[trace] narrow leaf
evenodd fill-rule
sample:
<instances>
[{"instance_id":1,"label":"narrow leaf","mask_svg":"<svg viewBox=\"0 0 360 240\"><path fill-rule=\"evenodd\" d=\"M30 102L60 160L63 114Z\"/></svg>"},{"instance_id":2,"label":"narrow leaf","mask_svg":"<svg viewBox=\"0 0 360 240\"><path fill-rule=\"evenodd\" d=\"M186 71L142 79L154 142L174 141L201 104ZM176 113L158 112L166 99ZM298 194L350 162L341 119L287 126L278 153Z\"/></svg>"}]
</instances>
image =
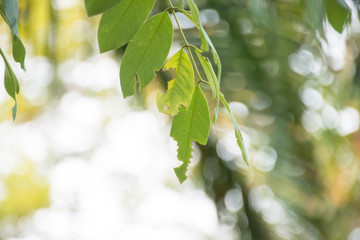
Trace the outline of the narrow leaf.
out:
<instances>
[{"instance_id":1,"label":"narrow leaf","mask_svg":"<svg viewBox=\"0 0 360 240\"><path fill-rule=\"evenodd\" d=\"M185 111L185 107L180 107L180 113L176 115L173 121L170 135L177 141L178 145L178 159L183 162L181 166L174 169L180 183L184 182L187 178L186 174L190 160L191 156L192 158L191 152L193 151L192 146L192 142L198 142L199 144L206 145L209 134L210 128L210 117L209 108L205 97L200 87L197 85L194 91L190 105L187 112Z\"/></svg>"},{"instance_id":2,"label":"narrow leaf","mask_svg":"<svg viewBox=\"0 0 360 240\"><path fill-rule=\"evenodd\" d=\"M209 47L208 42L206 38L207 35L203 28L202 24L201 23L199 10L196 4L193 0L187 0L187 1L189 5L190 11L192 18L193 23L197 26L198 29L200 29L200 37L202 42L201 47L201 49L205 51L209 51ZM206 36L204 34L205 32Z\"/></svg>"},{"instance_id":3,"label":"narrow leaf","mask_svg":"<svg viewBox=\"0 0 360 240\"><path fill-rule=\"evenodd\" d=\"M0 13L5 21L9 26L11 30L12 34L12 44L13 56L15 60L15 61L20 63L23 70L25 70L25 55L26 53L25 48L21 40L18 30L18 18L19 14L18 3L16 0L3 0L0 4Z\"/></svg>"},{"instance_id":4,"label":"narrow leaf","mask_svg":"<svg viewBox=\"0 0 360 240\"><path fill-rule=\"evenodd\" d=\"M243 157L245 163L248 165L248 158L245 146L241 132L236 120L236 119L231 110L226 100L225 99L223 94L221 92L221 97L220 95L221 100L228 112L231 116L232 117L235 130L235 135L237 143L242 153L242 157Z\"/></svg>"},{"instance_id":5,"label":"narrow leaf","mask_svg":"<svg viewBox=\"0 0 360 240\"><path fill-rule=\"evenodd\" d=\"M219 82L210 62L207 58L201 55L201 50L199 49L195 49L195 51L206 76L212 91L212 97L215 98L216 98L216 105L219 106L220 98L220 87Z\"/></svg>"},{"instance_id":6,"label":"narrow leaf","mask_svg":"<svg viewBox=\"0 0 360 240\"><path fill-rule=\"evenodd\" d=\"M99 14L113 7L122 0L85 0L85 6L88 16L91 16Z\"/></svg>"},{"instance_id":7,"label":"narrow leaf","mask_svg":"<svg viewBox=\"0 0 360 240\"><path fill-rule=\"evenodd\" d=\"M173 26L167 10L152 17L146 21L139 31L129 43L123 58L120 69L120 78L123 95L125 97L135 94L135 88L137 87L139 91L145 87L152 80L155 75L154 71L160 70L169 52L171 46L173 34Z\"/></svg>"},{"instance_id":8,"label":"narrow leaf","mask_svg":"<svg viewBox=\"0 0 360 240\"><path fill-rule=\"evenodd\" d=\"M104 52L115 49L119 48L128 42L134 36L146 19L150 13L154 5L155 0L122 0L120 3L104 13L102 17L99 25L98 36L98 41L100 52Z\"/></svg>"},{"instance_id":9,"label":"narrow leaf","mask_svg":"<svg viewBox=\"0 0 360 240\"><path fill-rule=\"evenodd\" d=\"M202 43L200 48L205 51L209 51L209 47L210 45L212 56L213 54L213 59L218 71L217 72L217 78L220 85L222 71L222 67L221 63L220 58L210 38L203 27L200 19L200 15L199 10L197 6L193 0L188 0L188 2L190 10L191 15L185 14L184 15L188 17L200 31L200 35L201 41ZM213 118L213 122L215 123L217 118L219 107L220 100L219 102L218 100L215 109L215 113Z\"/></svg>"},{"instance_id":10,"label":"narrow leaf","mask_svg":"<svg viewBox=\"0 0 360 240\"><path fill-rule=\"evenodd\" d=\"M15 74L14 73L6 57L1 48L0 49L0 54L2 57L4 61L5 65L5 76L4 78L5 88L8 94L14 99L15 103L13 109L12 107L12 112L13 120L15 120L17 111L17 103L16 96L19 92L19 84Z\"/></svg>"},{"instance_id":11,"label":"narrow leaf","mask_svg":"<svg viewBox=\"0 0 360 240\"><path fill-rule=\"evenodd\" d=\"M177 115L179 106L183 106L186 108L189 106L194 88L194 84L195 80L193 68L190 60L187 54L183 48L175 54L165 65L162 70L167 70L172 68L175 69L176 77L168 83L168 90L164 95L158 94L157 99L157 104L159 111L172 116Z\"/></svg>"}]
</instances>

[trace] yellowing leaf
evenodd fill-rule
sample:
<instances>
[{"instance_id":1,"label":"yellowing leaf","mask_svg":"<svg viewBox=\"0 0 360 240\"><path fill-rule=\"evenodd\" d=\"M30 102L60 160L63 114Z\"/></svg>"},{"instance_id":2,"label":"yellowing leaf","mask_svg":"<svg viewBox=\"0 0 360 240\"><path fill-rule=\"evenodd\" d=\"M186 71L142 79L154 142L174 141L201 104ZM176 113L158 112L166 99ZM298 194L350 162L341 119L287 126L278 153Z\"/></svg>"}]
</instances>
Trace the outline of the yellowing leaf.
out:
<instances>
[{"instance_id":1,"label":"yellowing leaf","mask_svg":"<svg viewBox=\"0 0 360 240\"><path fill-rule=\"evenodd\" d=\"M168 89L165 95L158 94L157 100L157 104L159 111L172 116L176 115L180 106L188 107L189 106L194 88L194 84L195 80L193 68L190 60L187 54L183 48L175 54L165 65L162 70L167 70L172 68L175 69L176 75L175 79L171 80L168 84Z\"/></svg>"},{"instance_id":2,"label":"yellowing leaf","mask_svg":"<svg viewBox=\"0 0 360 240\"><path fill-rule=\"evenodd\" d=\"M207 143L210 127L210 117L209 108L205 97L200 87L197 85L194 91L190 105L187 112L186 112L184 107L180 107L180 113L174 117L170 135L177 141L178 145L178 159L183 162L181 166L174 169L177 177L181 183L187 179L186 173L192 156L191 153L193 151L192 146L192 142L197 142L204 145Z\"/></svg>"},{"instance_id":3,"label":"yellowing leaf","mask_svg":"<svg viewBox=\"0 0 360 240\"><path fill-rule=\"evenodd\" d=\"M169 52L171 46L173 34L173 28L171 20L167 11L164 11L148 19L130 42L125 52L120 69L120 75L121 87L124 97L125 97L135 94L135 88L137 87L139 91L145 87L152 80L155 75L154 71L160 70Z\"/></svg>"},{"instance_id":4,"label":"yellowing leaf","mask_svg":"<svg viewBox=\"0 0 360 240\"><path fill-rule=\"evenodd\" d=\"M146 19L150 13L154 5L155 0L122 0L121 2L109 10L104 13L102 17L99 25L98 36L98 41L100 52L105 52L110 50L119 48L125 44L134 36Z\"/></svg>"}]
</instances>

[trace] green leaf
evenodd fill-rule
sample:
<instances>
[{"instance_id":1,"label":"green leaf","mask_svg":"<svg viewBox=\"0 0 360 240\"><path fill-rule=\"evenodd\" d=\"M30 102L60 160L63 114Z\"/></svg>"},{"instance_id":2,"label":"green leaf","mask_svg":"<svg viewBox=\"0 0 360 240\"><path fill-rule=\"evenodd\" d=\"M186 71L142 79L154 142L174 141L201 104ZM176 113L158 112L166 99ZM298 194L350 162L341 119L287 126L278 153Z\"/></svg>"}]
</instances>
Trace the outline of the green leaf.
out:
<instances>
[{"instance_id":1,"label":"green leaf","mask_svg":"<svg viewBox=\"0 0 360 240\"><path fill-rule=\"evenodd\" d=\"M220 58L210 38L203 27L200 19L200 15L199 10L197 6L193 0L187 0L189 5L191 16L187 14L183 14L188 17L200 31L200 35L201 41L202 43L200 48L205 51L209 51L209 46L210 46L213 57L214 62L217 67L218 72L217 73L217 78L220 85L222 71L222 67L221 63ZM215 112L214 116L213 121L215 124L217 118L220 102L218 100L215 108Z\"/></svg>"},{"instance_id":2,"label":"green leaf","mask_svg":"<svg viewBox=\"0 0 360 240\"><path fill-rule=\"evenodd\" d=\"M185 111L185 107L180 107L180 113L174 117L171 130L170 136L176 140L178 144L178 159L183 162L181 166L174 169L180 183L184 182L187 178L186 174L190 160L191 156L192 158L191 152L193 151L192 146L192 142L198 142L199 144L206 145L209 134L210 128L210 117L209 108L205 97L200 87L197 85L194 91L190 105L187 112Z\"/></svg>"},{"instance_id":3,"label":"green leaf","mask_svg":"<svg viewBox=\"0 0 360 240\"><path fill-rule=\"evenodd\" d=\"M91 16L99 14L113 7L120 2L122 1L120 0L85 0L85 6L88 16Z\"/></svg>"},{"instance_id":4,"label":"green leaf","mask_svg":"<svg viewBox=\"0 0 360 240\"><path fill-rule=\"evenodd\" d=\"M13 56L15 60L15 61L20 63L23 70L25 70L25 55L26 53L25 48L21 40L18 30L18 18L19 14L18 3L16 0L3 0L0 4L0 13L3 18L10 28L12 33L12 40L13 46L12 44Z\"/></svg>"},{"instance_id":5,"label":"green leaf","mask_svg":"<svg viewBox=\"0 0 360 240\"><path fill-rule=\"evenodd\" d=\"M206 76L212 91L212 97L215 98L216 98L216 105L219 106L220 98L220 87L219 82L215 73L209 60L205 57L201 55L201 50L196 48L195 51Z\"/></svg>"},{"instance_id":6,"label":"green leaf","mask_svg":"<svg viewBox=\"0 0 360 240\"><path fill-rule=\"evenodd\" d=\"M139 91L142 89L152 80L155 75L154 71L160 70L169 52L171 46L173 35L173 26L167 10L152 17L146 21L139 31L129 43L123 58L120 69L120 75L121 87L124 97L126 97L134 94L136 87Z\"/></svg>"},{"instance_id":7,"label":"green leaf","mask_svg":"<svg viewBox=\"0 0 360 240\"><path fill-rule=\"evenodd\" d=\"M158 94L157 100L157 104L159 111L172 116L177 115L179 106L183 106L186 108L189 106L194 88L194 84L195 80L193 68L190 60L187 54L183 48L175 54L165 65L162 70L167 70L172 68L175 69L176 77L168 83L168 89L165 95Z\"/></svg>"},{"instance_id":8,"label":"green leaf","mask_svg":"<svg viewBox=\"0 0 360 240\"><path fill-rule=\"evenodd\" d=\"M177 3L177 5L178 9L183 10L184 8L184 0L179 0Z\"/></svg>"},{"instance_id":9,"label":"green leaf","mask_svg":"<svg viewBox=\"0 0 360 240\"><path fill-rule=\"evenodd\" d=\"M209 51L209 47L208 42L206 38L207 35L201 23L200 19L200 15L199 10L196 4L193 0L187 0L187 1L189 5L190 11L192 18L193 23L195 24L200 31L200 37L202 42L201 47L201 49L205 51ZM204 34L205 32L205 36Z\"/></svg>"},{"instance_id":10,"label":"green leaf","mask_svg":"<svg viewBox=\"0 0 360 240\"><path fill-rule=\"evenodd\" d=\"M245 163L248 165L248 158L245 146L241 132L236 120L236 119L231 110L226 100L225 99L223 94L221 93L220 97L222 102L230 115L232 117L235 130L235 135L237 143L242 153L242 157L243 157Z\"/></svg>"},{"instance_id":11,"label":"green leaf","mask_svg":"<svg viewBox=\"0 0 360 240\"><path fill-rule=\"evenodd\" d=\"M343 29L345 24L348 22L350 13L350 9L348 8L343 0L326 0L326 12L329 23L332 25L337 32L341 33Z\"/></svg>"},{"instance_id":12,"label":"green leaf","mask_svg":"<svg viewBox=\"0 0 360 240\"><path fill-rule=\"evenodd\" d=\"M17 103L16 96L19 92L20 88L19 89L19 84L15 74L14 73L6 57L1 48L0 49L0 54L2 57L4 61L5 65L5 76L4 78L5 88L8 94L14 99L15 103L13 109L12 107L12 112L13 120L15 120L17 111Z\"/></svg>"},{"instance_id":13,"label":"green leaf","mask_svg":"<svg viewBox=\"0 0 360 240\"><path fill-rule=\"evenodd\" d=\"M100 52L104 52L115 49L119 48L125 44L134 36L146 19L150 13L154 5L155 0L122 0L119 4L104 13L102 17L99 25L98 36L98 41Z\"/></svg>"}]
</instances>

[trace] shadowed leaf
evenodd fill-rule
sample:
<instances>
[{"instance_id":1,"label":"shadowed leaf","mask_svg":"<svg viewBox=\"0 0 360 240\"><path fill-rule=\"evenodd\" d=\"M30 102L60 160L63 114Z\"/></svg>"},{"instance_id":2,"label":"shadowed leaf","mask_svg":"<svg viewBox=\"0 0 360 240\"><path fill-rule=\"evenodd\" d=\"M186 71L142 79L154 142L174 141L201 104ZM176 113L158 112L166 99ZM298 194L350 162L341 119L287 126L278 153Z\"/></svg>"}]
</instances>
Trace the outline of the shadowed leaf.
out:
<instances>
[{"instance_id":1,"label":"shadowed leaf","mask_svg":"<svg viewBox=\"0 0 360 240\"><path fill-rule=\"evenodd\" d=\"M138 87L139 91L145 87L152 80L155 75L154 71L160 70L169 52L171 46L173 34L173 26L167 10L152 17L146 21L139 31L130 42L126 50L121 64L120 73L121 88L124 96L125 97L135 94L135 87Z\"/></svg>"}]
</instances>

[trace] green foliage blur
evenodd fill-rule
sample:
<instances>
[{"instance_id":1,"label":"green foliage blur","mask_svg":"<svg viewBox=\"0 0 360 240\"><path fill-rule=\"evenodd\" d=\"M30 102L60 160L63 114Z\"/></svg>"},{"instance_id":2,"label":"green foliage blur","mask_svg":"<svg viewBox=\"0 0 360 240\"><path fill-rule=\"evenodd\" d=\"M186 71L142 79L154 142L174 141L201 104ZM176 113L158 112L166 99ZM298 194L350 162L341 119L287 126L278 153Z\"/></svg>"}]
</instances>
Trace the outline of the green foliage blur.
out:
<instances>
[{"instance_id":1,"label":"green foliage blur","mask_svg":"<svg viewBox=\"0 0 360 240\"><path fill-rule=\"evenodd\" d=\"M231 142L235 142L232 131L229 141L228 133L232 128L232 122L225 109L221 109L216 126L211 130L209 144L200 147L202 154L201 162L190 177L207 192L216 204L220 221L229 225L237 234L237 239L248 240L288 239L351 240L357 239L348 237L351 232L360 226L360 196L359 173L360 167L359 96L360 75L359 40L360 25L356 15L360 4L356 1L347 1L351 6L340 6L342 1L282 0L198 0L197 3L201 11L201 19L220 56L223 68L221 88L237 118L243 133L249 157L249 168L244 164L240 151L231 149ZM38 101L31 101L20 93L17 122L26 122L36 118L49 104L58 100L67 89L67 85L62 82L58 69L61 63L70 59L83 60L100 54L94 37L99 21L99 16L87 18L82 0L77 2L71 7L62 9L57 6L62 1L38 0L27 1L21 0L19 32L30 55L46 57L54 67L55 72L47 89L48 93ZM0 204L0 218L7 216L21 217L38 208L47 206L48 185L38 182L38 176L30 170L24 173L11 175L5 181L10 193ZM190 27L184 31L192 44L199 46L201 42L197 30ZM0 123L11 119L6 111L11 108L10 100L1 105ZM153 88L150 84L142 96L136 96L136 102L146 104L143 99L149 96ZM110 55L118 60L123 53L123 47ZM158 10L166 8L166 0L156 2ZM159 82L165 81L165 74L158 73ZM6 33L5 24L1 22L0 31ZM86 93L98 97L109 93L94 94L90 92ZM211 92L205 92L210 101ZM174 39L181 41L177 34Z\"/></svg>"}]
</instances>

